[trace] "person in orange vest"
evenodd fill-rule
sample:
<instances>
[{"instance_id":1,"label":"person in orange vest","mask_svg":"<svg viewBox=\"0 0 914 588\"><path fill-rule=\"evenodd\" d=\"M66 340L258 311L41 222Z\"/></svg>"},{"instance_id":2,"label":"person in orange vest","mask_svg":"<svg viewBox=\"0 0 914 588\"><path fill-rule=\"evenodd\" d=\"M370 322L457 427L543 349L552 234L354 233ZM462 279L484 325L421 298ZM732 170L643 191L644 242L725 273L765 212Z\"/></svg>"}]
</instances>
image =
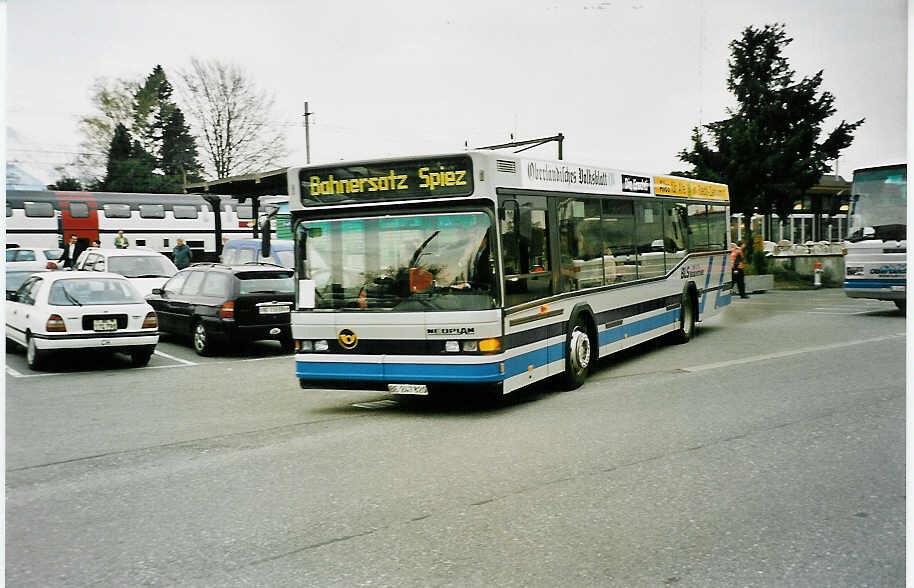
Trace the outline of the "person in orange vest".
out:
<instances>
[{"instance_id":1,"label":"person in orange vest","mask_svg":"<svg viewBox=\"0 0 914 588\"><path fill-rule=\"evenodd\" d=\"M731 249L730 253L732 269L732 280L736 285L741 298L748 298L745 292L745 281L744 276L745 260L744 245L742 241L737 244L731 244Z\"/></svg>"}]
</instances>

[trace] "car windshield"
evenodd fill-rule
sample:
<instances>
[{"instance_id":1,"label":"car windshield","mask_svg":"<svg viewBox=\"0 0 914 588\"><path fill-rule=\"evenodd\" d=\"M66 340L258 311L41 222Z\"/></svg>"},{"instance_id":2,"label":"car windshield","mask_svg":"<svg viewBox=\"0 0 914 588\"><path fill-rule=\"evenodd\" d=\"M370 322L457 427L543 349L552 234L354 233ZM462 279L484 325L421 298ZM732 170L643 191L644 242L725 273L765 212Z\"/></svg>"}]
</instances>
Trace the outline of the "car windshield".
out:
<instances>
[{"instance_id":1,"label":"car windshield","mask_svg":"<svg viewBox=\"0 0 914 588\"><path fill-rule=\"evenodd\" d=\"M112 256L108 258L107 271L125 276L131 278L154 277L170 277L176 273L177 269L172 262L163 256Z\"/></svg>"},{"instance_id":2,"label":"car windshield","mask_svg":"<svg viewBox=\"0 0 914 588\"><path fill-rule=\"evenodd\" d=\"M63 253L63 249L50 249L44 250L45 257L49 260L55 261L61 258Z\"/></svg>"},{"instance_id":3,"label":"car windshield","mask_svg":"<svg viewBox=\"0 0 914 588\"><path fill-rule=\"evenodd\" d=\"M315 282L315 307L321 309L376 311L483 310L496 307L496 294L490 235L491 224L489 216L482 212L469 212L307 222L298 225L299 251L306 251L299 273Z\"/></svg>"},{"instance_id":4,"label":"car windshield","mask_svg":"<svg viewBox=\"0 0 914 588\"><path fill-rule=\"evenodd\" d=\"M293 273L288 271L277 271L273 272L265 271L257 272L242 272L235 275L240 281L240 294L271 293L294 293L294 286Z\"/></svg>"},{"instance_id":5,"label":"car windshield","mask_svg":"<svg viewBox=\"0 0 914 588\"><path fill-rule=\"evenodd\" d=\"M72 306L118 304L133 304L142 303L143 299L127 280L112 278L74 278L72 279L61 279L54 282L50 290L48 304L58 306Z\"/></svg>"}]
</instances>

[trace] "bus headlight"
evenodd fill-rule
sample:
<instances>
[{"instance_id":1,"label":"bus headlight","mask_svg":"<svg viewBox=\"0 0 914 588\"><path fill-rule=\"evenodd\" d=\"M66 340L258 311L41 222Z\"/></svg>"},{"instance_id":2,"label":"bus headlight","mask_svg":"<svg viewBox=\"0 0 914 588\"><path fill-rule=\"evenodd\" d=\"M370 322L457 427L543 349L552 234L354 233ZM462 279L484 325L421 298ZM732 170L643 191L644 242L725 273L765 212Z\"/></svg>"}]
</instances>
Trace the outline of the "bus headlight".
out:
<instances>
[{"instance_id":1,"label":"bus headlight","mask_svg":"<svg viewBox=\"0 0 914 588\"><path fill-rule=\"evenodd\" d=\"M313 344L311 340L296 340L296 351L308 352L313 351Z\"/></svg>"},{"instance_id":2,"label":"bus headlight","mask_svg":"<svg viewBox=\"0 0 914 588\"><path fill-rule=\"evenodd\" d=\"M445 342L445 352L459 352L460 348L460 342L452 340Z\"/></svg>"},{"instance_id":3,"label":"bus headlight","mask_svg":"<svg viewBox=\"0 0 914 588\"><path fill-rule=\"evenodd\" d=\"M478 342L475 340L464 340L463 343L463 351L468 352L474 352L478 351Z\"/></svg>"},{"instance_id":4,"label":"bus headlight","mask_svg":"<svg viewBox=\"0 0 914 588\"><path fill-rule=\"evenodd\" d=\"M314 351L326 351L330 348L327 340L318 340L314 342Z\"/></svg>"}]
</instances>

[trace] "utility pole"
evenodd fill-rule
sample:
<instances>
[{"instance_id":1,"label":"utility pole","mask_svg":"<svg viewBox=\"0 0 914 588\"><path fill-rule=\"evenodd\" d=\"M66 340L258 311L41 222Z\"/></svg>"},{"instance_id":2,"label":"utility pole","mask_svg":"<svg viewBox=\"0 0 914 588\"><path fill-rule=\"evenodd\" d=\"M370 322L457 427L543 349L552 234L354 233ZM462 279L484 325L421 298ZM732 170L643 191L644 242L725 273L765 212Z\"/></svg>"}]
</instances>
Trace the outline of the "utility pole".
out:
<instances>
[{"instance_id":1,"label":"utility pole","mask_svg":"<svg viewBox=\"0 0 914 588\"><path fill-rule=\"evenodd\" d=\"M308 111L309 105L306 100L304 103L304 123L305 129L306 151L306 163L310 164L310 144L309 121L309 116L314 113Z\"/></svg>"}]
</instances>

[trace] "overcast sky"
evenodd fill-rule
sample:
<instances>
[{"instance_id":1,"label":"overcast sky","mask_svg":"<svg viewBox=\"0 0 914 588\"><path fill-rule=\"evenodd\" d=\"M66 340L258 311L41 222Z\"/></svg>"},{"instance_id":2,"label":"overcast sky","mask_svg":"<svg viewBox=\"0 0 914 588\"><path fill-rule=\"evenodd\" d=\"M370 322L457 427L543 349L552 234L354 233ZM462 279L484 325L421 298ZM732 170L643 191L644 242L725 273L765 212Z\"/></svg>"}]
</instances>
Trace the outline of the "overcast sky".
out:
<instances>
[{"instance_id":1,"label":"overcast sky","mask_svg":"<svg viewBox=\"0 0 914 588\"><path fill-rule=\"evenodd\" d=\"M785 52L798 77L824 70L823 88L836 96L837 114L825 129L830 130L841 120L867 119L840 160L839 171L848 180L854 168L904 161L906 136L907 22L906 0L623 0L574 2L559 0L368 1L90 0L10 0L7 9L7 157L48 183L54 180L53 166L68 163L78 148L77 117L90 112L89 90L96 77L142 78L161 63L174 85L191 58L217 58L243 66L259 87L276 95L273 119L285 127L291 154L280 166L305 163L304 102L312 109L311 162L455 151L508 141L511 133L519 139L565 134L565 160L658 173L685 168L675 154L688 145L692 127L723 118L733 101L725 86L729 43L746 27L783 21L794 41ZM526 152L537 157L555 158L554 144Z\"/></svg>"}]
</instances>

